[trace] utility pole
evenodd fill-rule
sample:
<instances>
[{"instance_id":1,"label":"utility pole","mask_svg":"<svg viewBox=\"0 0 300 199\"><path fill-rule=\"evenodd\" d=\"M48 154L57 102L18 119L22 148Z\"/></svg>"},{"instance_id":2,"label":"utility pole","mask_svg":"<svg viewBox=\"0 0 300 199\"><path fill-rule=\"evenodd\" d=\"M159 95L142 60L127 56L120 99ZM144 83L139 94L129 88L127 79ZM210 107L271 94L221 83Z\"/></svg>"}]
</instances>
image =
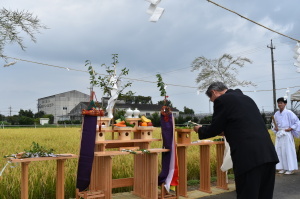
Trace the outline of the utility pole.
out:
<instances>
[{"instance_id":1,"label":"utility pole","mask_svg":"<svg viewBox=\"0 0 300 199\"><path fill-rule=\"evenodd\" d=\"M9 116L11 116L12 108L10 105L9 110Z\"/></svg>"},{"instance_id":2,"label":"utility pole","mask_svg":"<svg viewBox=\"0 0 300 199\"><path fill-rule=\"evenodd\" d=\"M275 78L274 63L273 51L275 48L275 46L273 46L272 41L271 39L271 44L270 46L266 46L271 49L271 55L272 71L272 75L273 91L273 98L274 114L276 111L276 93Z\"/></svg>"}]
</instances>

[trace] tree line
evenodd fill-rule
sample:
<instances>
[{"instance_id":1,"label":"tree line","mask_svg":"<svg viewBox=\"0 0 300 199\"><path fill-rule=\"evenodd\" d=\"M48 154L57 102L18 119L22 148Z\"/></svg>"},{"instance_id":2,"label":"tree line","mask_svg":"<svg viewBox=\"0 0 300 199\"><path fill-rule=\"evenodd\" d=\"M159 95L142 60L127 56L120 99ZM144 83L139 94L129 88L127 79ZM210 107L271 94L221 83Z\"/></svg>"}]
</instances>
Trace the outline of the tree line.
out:
<instances>
[{"instance_id":1,"label":"tree line","mask_svg":"<svg viewBox=\"0 0 300 199\"><path fill-rule=\"evenodd\" d=\"M36 113L34 113L29 109L30 110L26 110L20 109L20 112L19 110L18 115L9 116L5 116L1 114L0 115L0 123L6 125L29 125L40 124L40 118L49 118L49 124L53 124L54 120L54 116L51 114L45 114L45 112L44 111L40 111Z\"/></svg>"}]
</instances>

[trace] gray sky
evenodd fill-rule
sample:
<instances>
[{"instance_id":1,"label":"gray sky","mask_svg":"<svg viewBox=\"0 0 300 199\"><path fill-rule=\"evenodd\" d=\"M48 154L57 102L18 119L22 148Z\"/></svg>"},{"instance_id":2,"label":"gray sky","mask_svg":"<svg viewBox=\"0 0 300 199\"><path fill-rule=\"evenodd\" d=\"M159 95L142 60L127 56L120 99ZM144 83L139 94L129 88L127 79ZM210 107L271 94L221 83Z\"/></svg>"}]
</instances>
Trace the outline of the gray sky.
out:
<instances>
[{"instance_id":1,"label":"gray sky","mask_svg":"<svg viewBox=\"0 0 300 199\"><path fill-rule=\"evenodd\" d=\"M12 114L17 114L20 109L37 112L37 99L64 92L75 90L89 94L89 76L86 70L85 61L90 60L98 73L104 73L101 64L111 65L113 53L119 54L119 69L126 67L130 70L128 78L135 79L130 89L138 95L151 96L154 103L163 99L156 84L144 82L139 80L157 82L156 74L161 73L164 83L169 84L167 88L167 94L175 107L182 111L184 106L191 108L197 113L205 113L212 112L212 106L203 92L198 95L195 81L197 73L191 71L191 63L196 57L203 56L212 59L221 57L225 52L235 56L247 57L252 60L254 64L247 64L240 70L238 79L251 81L255 83L258 87L240 87L244 92L255 100L260 110L270 111L273 109L271 51L267 47L273 39L274 50L276 85L276 98L284 96L288 87L291 94L300 89L300 75L294 66L293 51L296 41L284 37L263 28L215 5L204 0L162 0L159 6L166 10L157 23L149 22L149 16L146 12L149 2L142 0L32 0L2 0L1 4L4 8L14 10L27 10L35 15L49 28L36 35L37 43L32 43L28 37L24 34L24 43L27 48L24 52L15 43L5 46L4 55L11 57L63 67L61 68L21 61L9 67L3 67L4 61L0 60L0 77L1 83L0 114L9 115L9 107L12 107ZM255 0L214 0L219 4L274 30L299 40L300 36L299 8L300 2L296 0L283 1L279 0L267 0L263 1ZM99 88L95 88L97 99L101 98L102 94ZM80 71L69 70L65 68L75 69Z\"/></svg>"}]
</instances>

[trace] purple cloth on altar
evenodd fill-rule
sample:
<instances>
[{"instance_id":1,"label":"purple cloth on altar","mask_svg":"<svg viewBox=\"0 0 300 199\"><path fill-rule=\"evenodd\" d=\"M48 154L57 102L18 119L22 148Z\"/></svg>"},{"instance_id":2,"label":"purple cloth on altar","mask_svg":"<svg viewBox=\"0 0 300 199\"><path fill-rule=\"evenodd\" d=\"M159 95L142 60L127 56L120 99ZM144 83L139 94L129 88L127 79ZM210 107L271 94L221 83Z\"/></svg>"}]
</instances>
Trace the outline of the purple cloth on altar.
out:
<instances>
[{"instance_id":1,"label":"purple cloth on altar","mask_svg":"<svg viewBox=\"0 0 300 199\"><path fill-rule=\"evenodd\" d=\"M160 184L165 183L166 179L168 176L170 169L171 155L172 150L173 138L173 123L172 114L167 115L169 116L165 116L161 115L161 126L163 141L163 148L171 150L170 152L163 152L162 155L162 167L161 172L158 177L158 184ZM166 122L165 117L167 117L168 118Z\"/></svg>"},{"instance_id":2,"label":"purple cloth on altar","mask_svg":"<svg viewBox=\"0 0 300 199\"><path fill-rule=\"evenodd\" d=\"M97 116L93 116L85 115L84 118L82 134L81 138L80 153L78 164L77 176L77 180L76 187L80 190L78 191L83 191L89 187L91 174L94 157L94 153L95 143L96 134Z\"/></svg>"}]
</instances>

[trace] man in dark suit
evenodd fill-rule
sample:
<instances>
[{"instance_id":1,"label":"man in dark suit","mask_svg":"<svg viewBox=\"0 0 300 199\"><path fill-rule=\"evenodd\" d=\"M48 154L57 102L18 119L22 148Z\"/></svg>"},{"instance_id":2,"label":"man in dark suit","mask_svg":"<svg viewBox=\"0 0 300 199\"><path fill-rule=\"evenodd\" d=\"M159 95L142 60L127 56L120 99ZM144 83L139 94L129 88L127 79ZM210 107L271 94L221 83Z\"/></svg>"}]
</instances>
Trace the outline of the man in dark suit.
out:
<instances>
[{"instance_id":1,"label":"man in dark suit","mask_svg":"<svg viewBox=\"0 0 300 199\"><path fill-rule=\"evenodd\" d=\"M240 199L271 199L273 195L275 176L276 171L275 166L278 162L278 158L273 144L263 119L255 102L249 97L243 94L241 90L237 89L235 90L229 89L221 82L214 82L207 89L206 94L214 104L214 111L211 125L207 126L195 126L194 129L198 133L199 139L204 139L216 136L223 133L230 146L235 178L237 198Z\"/></svg>"}]
</instances>

